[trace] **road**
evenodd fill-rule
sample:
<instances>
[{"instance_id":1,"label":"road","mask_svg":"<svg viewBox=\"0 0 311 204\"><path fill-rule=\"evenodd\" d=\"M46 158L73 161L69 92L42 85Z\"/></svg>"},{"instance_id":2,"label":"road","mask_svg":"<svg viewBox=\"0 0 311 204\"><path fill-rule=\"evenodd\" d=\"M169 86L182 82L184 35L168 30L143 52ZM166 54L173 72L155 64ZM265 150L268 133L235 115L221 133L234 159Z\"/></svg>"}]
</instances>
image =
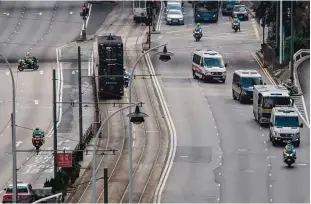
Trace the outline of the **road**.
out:
<instances>
[{"instance_id":1,"label":"road","mask_svg":"<svg viewBox=\"0 0 311 204\"><path fill-rule=\"evenodd\" d=\"M304 94L304 98L306 106L307 111L309 116L310 116L310 59L309 59L300 64L300 65L297 70L298 74L299 81L303 92Z\"/></svg>"},{"instance_id":2,"label":"road","mask_svg":"<svg viewBox=\"0 0 311 204\"><path fill-rule=\"evenodd\" d=\"M217 24L203 24L204 36L200 42L195 42L191 32L194 27L191 5L185 2L185 26L167 26L163 19L161 27L161 34L152 38L160 44L169 43L167 50L175 54L170 62L164 63L153 57L153 61L156 73L160 75L160 81L177 133L177 149L172 169L162 195L162 202L197 202L252 203L259 202L263 203L274 202L309 202L309 150L309 130L306 126L301 131L302 144L297 150L297 165L292 169L286 168L282 161L282 147L273 147L269 140L268 129L260 127L255 121L253 117L251 104L242 105L232 99L231 87L233 71L237 69L254 69L261 73L266 83L271 84L251 54L260 48L259 32L254 30L256 21L251 20L241 23L241 32L234 33L228 21L228 17L220 17ZM214 49L224 56L224 60L228 63L226 83L202 83L192 79L191 66L191 52L196 49Z\"/></svg>"},{"instance_id":3,"label":"road","mask_svg":"<svg viewBox=\"0 0 311 204\"><path fill-rule=\"evenodd\" d=\"M14 71L14 76L16 80L17 108L16 118L17 130L17 143L18 149L31 149L31 132L33 128L39 127L47 133L50 129L52 124L52 68L57 69L55 48L65 44L74 41L80 33L82 25L81 18L79 14L81 9L81 2L19 2L1 2L0 7L0 24L2 27L0 41L1 42L0 49L11 62L14 70L16 66L15 62L28 51L39 59L40 64L40 68L37 72L30 71L18 72ZM0 131L1 143L0 148L3 153L0 157L1 165L0 169L3 175L0 180L0 186L4 189L12 174L11 166L12 168L11 155L5 153L11 151L11 133L9 124L12 102L11 87L11 83L6 66L3 64L0 65L1 90L0 105L1 114L0 121ZM19 171L18 179L42 185L46 177L50 177L52 170L44 170L49 174L39 178L40 174L38 172L45 168L49 169L49 162L51 158L46 152L42 155L31 158ZM77 132L71 133L67 130L76 131L77 125L72 125L70 114L76 114L77 107L71 110L64 104L62 108L67 109L66 116L63 110L65 124L60 124L59 137L63 136L63 139L58 139L60 146L73 148L76 145L78 136ZM72 86L63 86L64 101L71 99L77 100L77 83L72 73L73 69L77 69L76 64L70 63L62 65L65 71L63 71L63 79L72 84ZM31 153L18 153L18 166L20 166ZM86 92L88 96L83 97L83 101L91 101L92 90L88 88ZM51 149L52 145L52 138L46 138L46 142L43 148ZM85 62L83 66L86 70L82 74L87 76L89 63ZM90 87L85 82L90 83L86 77L83 81L84 87ZM89 113L85 113L87 121L89 119ZM75 54L71 61L76 59L77 54ZM86 110L92 109L92 105L89 106ZM75 118L74 123L78 122ZM41 166L43 162L45 166ZM87 128L85 124L84 129Z\"/></svg>"}]
</instances>

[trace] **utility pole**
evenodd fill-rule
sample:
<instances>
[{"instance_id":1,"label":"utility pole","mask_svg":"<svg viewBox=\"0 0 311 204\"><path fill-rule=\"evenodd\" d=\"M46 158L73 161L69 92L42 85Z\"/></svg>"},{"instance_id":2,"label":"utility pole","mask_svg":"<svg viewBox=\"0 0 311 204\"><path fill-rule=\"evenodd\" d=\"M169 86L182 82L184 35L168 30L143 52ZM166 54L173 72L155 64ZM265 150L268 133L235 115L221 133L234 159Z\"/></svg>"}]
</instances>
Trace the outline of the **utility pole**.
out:
<instances>
[{"instance_id":1,"label":"utility pole","mask_svg":"<svg viewBox=\"0 0 311 204\"><path fill-rule=\"evenodd\" d=\"M81 48L82 47L78 46L78 77L79 95L79 146L80 150L82 150L84 145L83 142L83 121L82 114L83 116L82 107L82 80L81 71L82 73L81 64ZM83 157L83 154L80 155Z\"/></svg>"},{"instance_id":2,"label":"utility pole","mask_svg":"<svg viewBox=\"0 0 311 204\"><path fill-rule=\"evenodd\" d=\"M53 147L54 151L54 178L56 178L57 172L57 139L57 109L56 92L56 71L57 70L53 69L53 123L54 129L53 127L54 139Z\"/></svg>"},{"instance_id":3,"label":"utility pole","mask_svg":"<svg viewBox=\"0 0 311 204\"><path fill-rule=\"evenodd\" d=\"M279 10L280 10L279 6L279 2L277 0L276 2L276 26L275 24L276 30L276 40L275 38L276 42L276 46L275 53L278 53L279 45L279 37L280 39L279 32L279 22L280 24L279 19L279 12L280 14ZM280 60L279 61L280 63Z\"/></svg>"},{"instance_id":4,"label":"utility pole","mask_svg":"<svg viewBox=\"0 0 311 204\"><path fill-rule=\"evenodd\" d=\"M104 168L104 203L107 203L108 204L108 169L106 168Z\"/></svg>"},{"instance_id":5,"label":"utility pole","mask_svg":"<svg viewBox=\"0 0 311 204\"><path fill-rule=\"evenodd\" d=\"M294 14L294 10L293 6L294 2L292 0L291 3L291 34L290 51L290 55L291 61L290 59L291 65L290 64L291 68L291 73L290 78L293 85L294 83L294 61L293 57L294 53L294 21L293 23L294 19L293 18Z\"/></svg>"},{"instance_id":6,"label":"utility pole","mask_svg":"<svg viewBox=\"0 0 311 204\"><path fill-rule=\"evenodd\" d=\"M148 8L147 6L148 14L148 26L149 30L148 34L149 40L149 50L151 47L151 26L153 18L152 19L152 14L150 2L148 2Z\"/></svg>"},{"instance_id":7,"label":"utility pole","mask_svg":"<svg viewBox=\"0 0 311 204\"><path fill-rule=\"evenodd\" d=\"M280 39L279 46L279 62L282 63L283 61L283 4L282 0L280 0L280 6L279 10L280 10L279 16L280 14L279 35L280 35L279 38Z\"/></svg>"}]
</instances>

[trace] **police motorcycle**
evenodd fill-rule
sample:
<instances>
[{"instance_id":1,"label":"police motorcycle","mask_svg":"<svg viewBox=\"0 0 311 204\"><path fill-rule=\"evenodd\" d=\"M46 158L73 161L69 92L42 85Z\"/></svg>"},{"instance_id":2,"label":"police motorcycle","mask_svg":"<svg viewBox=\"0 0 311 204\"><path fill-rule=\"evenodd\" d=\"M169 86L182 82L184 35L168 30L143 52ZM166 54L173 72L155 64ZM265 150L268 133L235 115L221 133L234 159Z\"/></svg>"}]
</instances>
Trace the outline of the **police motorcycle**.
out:
<instances>
[{"instance_id":1,"label":"police motorcycle","mask_svg":"<svg viewBox=\"0 0 311 204\"><path fill-rule=\"evenodd\" d=\"M194 29L193 34L194 37L197 43L198 40L199 42L203 34L202 33L202 28L198 29L196 29L198 28Z\"/></svg>"},{"instance_id":2,"label":"police motorcycle","mask_svg":"<svg viewBox=\"0 0 311 204\"><path fill-rule=\"evenodd\" d=\"M239 24L237 22L233 22L232 24L232 28L236 33L239 29Z\"/></svg>"},{"instance_id":3,"label":"police motorcycle","mask_svg":"<svg viewBox=\"0 0 311 204\"><path fill-rule=\"evenodd\" d=\"M39 152L40 148L44 143L45 142L44 137L44 132L42 132L42 135L36 134L37 135L33 135L32 139L32 143L33 145L36 149L37 155Z\"/></svg>"},{"instance_id":4,"label":"police motorcycle","mask_svg":"<svg viewBox=\"0 0 311 204\"><path fill-rule=\"evenodd\" d=\"M32 61L31 63L27 63L24 59L19 59L18 62L18 70L20 71L24 71L26 69L38 70L39 66L38 64L38 60L34 57L32 57Z\"/></svg>"},{"instance_id":5,"label":"police motorcycle","mask_svg":"<svg viewBox=\"0 0 311 204\"><path fill-rule=\"evenodd\" d=\"M292 151L288 151L284 149L283 152L283 162L289 166L287 167L291 167L291 165L295 163L296 157L296 151L294 148Z\"/></svg>"}]
</instances>

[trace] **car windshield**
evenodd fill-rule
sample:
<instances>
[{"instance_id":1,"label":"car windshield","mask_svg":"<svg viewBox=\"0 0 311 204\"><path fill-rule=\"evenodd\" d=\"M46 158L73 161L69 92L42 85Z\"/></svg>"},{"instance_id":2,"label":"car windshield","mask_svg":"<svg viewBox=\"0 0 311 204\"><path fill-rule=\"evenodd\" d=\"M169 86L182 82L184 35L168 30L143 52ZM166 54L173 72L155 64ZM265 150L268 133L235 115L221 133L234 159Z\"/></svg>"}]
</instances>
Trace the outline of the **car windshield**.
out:
<instances>
[{"instance_id":1,"label":"car windshield","mask_svg":"<svg viewBox=\"0 0 311 204\"><path fill-rule=\"evenodd\" d=\"M217 10L218 6L218 2L207 2L209 3L203 2L197 2L195 5L196 10L201 12L205 12Z\"/></svg>"},{"instance_id":2,"label":"car windshield","mask_svg":"<svg viewBox=\"0 0 311 204\"><path fill-rule=\"evenodd\" d=\"M276 116L275 119L275 126L280 127L299 127L299 122L298 117L294 117L282 116Z\"/></svg>"},{"instance_id":3,"label":"car windshield","mask_svg":"<svg viewBox=\"0 0 311 204\"><path fill-rule=\"evenodd\" d=\"M172 10L168 12L168 15L181 15L182 14L181 11L176 10Z\"/></svg>"},{"instance_id":4,"label":"car windshield","mask_svg":"<svg viewBox=\"0 0 311 204\"><path fill-rule=\"evenodd\" d=\"M234 9L235 12L245 12L246 11L245 6L235 6Z\"/></svg>"},{"instance_id":5,"label":"car windshield","mask_svg":"<svg viewBox=\"0 0 311 204\"><path fill-rule=\"evenodd\" d=\"M204 58L204 65L208 67L218 67L223 68L224 66L224 62L222 58Z\"/></svg>"},{"instance_id":6,"label":"car windshield","mask_svg":"<svg viewBox=\"0 0 311 204\"><path fill-rule=\"evenodd\" d=\"M167 9L170 10L174 9L179 10L181 10L181 5L178 3L174 3L176 4L167 4Z\"/></svg>"},{"instance_id":7,"label":"car windshield","mask_svg":"<svg viewBox=\"0 0 311 204\"><path fill-rule=\"evenodd\" d=\"M291 102L290 97L265 97L263 101L263 108L267 108L271 109L276 106L278 105L281 106L287 106L291 104Z\"/></svg>"},{"instance_id":8,"label":"car windshield","mask_svg":"<svg viewBox=\"0 0 311 204\"><path fill-rule=\"evenodd\" d=\"M28 193L28 188L25 186L17 186L17 192L20 193ZM12 193L13 191L13 186L9 186L8 188L7 186L6 193Z\"/></svg>"},{"instance_id":9,"label":"car windshield","mask_svg":"<svg viewBox=\"0 0 311 204\"><path fill-rule=\"evenodd\" d=\"M262 85L263 83L262 78L259 77L257 78L252 77L248 78L244 77L242 78L241 79L241 85L244 87L253 87L255 85Z\"/></svg>"}]
</instances>

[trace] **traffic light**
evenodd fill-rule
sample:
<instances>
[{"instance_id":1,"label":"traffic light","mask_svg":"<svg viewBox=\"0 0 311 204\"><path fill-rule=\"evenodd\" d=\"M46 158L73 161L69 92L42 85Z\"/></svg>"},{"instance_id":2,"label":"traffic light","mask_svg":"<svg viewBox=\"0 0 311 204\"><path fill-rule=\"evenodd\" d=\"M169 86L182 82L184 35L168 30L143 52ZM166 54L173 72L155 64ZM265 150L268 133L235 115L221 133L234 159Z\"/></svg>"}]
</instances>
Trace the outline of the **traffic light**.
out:
<instances>
[{"instance_id":1,"label":"traffic light","mask_svg":"<svg viewBox=\"0 0 311 204\"><path fill-rule=\"evenodd\" d=\"M82 12L80 12L80 16L84 17L85 19L89 14L89 9L90 8L86 7L85 3L82 7Z\"/></svg>"}]
</instances>

